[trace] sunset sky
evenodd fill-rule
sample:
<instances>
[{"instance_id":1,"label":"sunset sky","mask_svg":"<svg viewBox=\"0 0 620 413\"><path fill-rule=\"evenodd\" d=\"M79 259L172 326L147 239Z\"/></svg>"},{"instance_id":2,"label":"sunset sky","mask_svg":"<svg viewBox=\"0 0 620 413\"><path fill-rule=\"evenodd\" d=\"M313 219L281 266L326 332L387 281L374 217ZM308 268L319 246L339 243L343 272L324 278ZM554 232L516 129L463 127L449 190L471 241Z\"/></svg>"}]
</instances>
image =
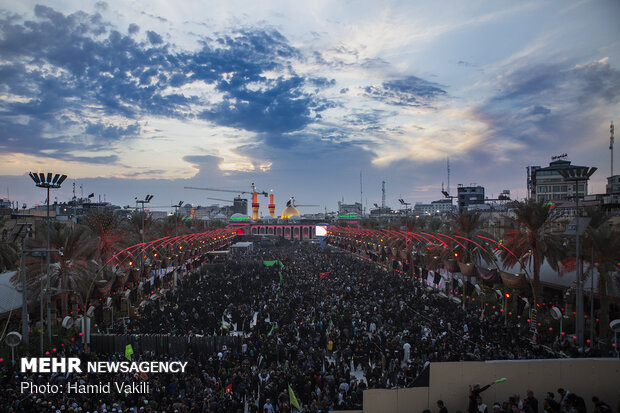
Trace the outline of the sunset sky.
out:
<instances>
[{"instance_id":1,"label":"sunset sky","mask_svg":"<svg viewBox=\"0 0 620 413\"><path fill-rule=\"evenodd\" d=\"M485 186L489 198L508 188L515 199L525 197L525 166L549 164L551 156L566 153L575 164L599 167L590 188L602 193L609 172L609 121L620 120L620 2L614 0L556 1L311 1L141 1L2 2L0 19L0 197L30 204L43 202L45 195L27 178L27 171L62 172L70 177L54 195L61 201L71 198L72 182L118 205L133 204L134 198L154 194L153 204L166 205L182 200L195 204L212 204L206 197L230 198L234 195L185 190L184 185L248 190L253 181L260 190L275 190L278 213L291 195L301 204L320 204L301 212L335 210L337 201L360 201L360 170L363 176L363 200L368 207L381 202L381 181L386 180L387 204L397 208L399 197L413 203L440 199L442 182L447 185L446 158L450 157L452 193L458 184Z\"/></svg>"}]
</instances>

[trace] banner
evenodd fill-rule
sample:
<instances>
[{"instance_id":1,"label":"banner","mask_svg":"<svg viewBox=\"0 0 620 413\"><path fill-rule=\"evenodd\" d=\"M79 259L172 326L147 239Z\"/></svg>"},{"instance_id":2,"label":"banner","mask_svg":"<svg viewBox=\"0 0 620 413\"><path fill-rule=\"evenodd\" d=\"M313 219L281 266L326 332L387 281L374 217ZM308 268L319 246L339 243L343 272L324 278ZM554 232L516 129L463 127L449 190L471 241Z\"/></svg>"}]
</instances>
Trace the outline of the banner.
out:
<instances>
[{"instance_id":1,"label":"banner","mask_svg":"<svg viewBox=\"0 0 620 413\"><path fill-rule=\"evenodd\" d=\"M274 260L270 261L265 260L264 262L263 260L264 265L268 267L273 267L271 266L277 265L281 268L285 266L283 264L282 262L278 260Z\"/></svg>"}]
</instances>

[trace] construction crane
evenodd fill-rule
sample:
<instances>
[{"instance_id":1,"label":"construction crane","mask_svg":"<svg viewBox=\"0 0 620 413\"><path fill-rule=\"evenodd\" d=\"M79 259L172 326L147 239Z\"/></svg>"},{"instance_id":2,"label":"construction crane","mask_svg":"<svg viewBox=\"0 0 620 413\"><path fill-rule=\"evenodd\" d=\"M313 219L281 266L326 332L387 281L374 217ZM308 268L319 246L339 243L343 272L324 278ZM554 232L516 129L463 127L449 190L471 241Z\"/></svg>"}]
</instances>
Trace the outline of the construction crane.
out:
<instances>
[{"instance_id":1,"label":"construction crane","mask_svg":"<svg viewBox=\"0 0 620 413\"><path fill-rule=\"evenodd\" d=\"M287 201L287 206L302 207L318 207L321 205L307 204L296 204L295 201L294 197L290 197L289 201Z\"/></svg>"},{"instance_id":2,"label":"construction crane","mask_svg":"<svg viewBox=\"0 0 620 413\"><path fill-rule=\"evenodd\" d=\"M201 190L219 192L227 192L241 194L254 194L255 192L266 197L268 196L268 193L263 191L256 191L254 184L252 184L253 191L232 190L230 189L207 188L203 187L195 187L185 186L184 189L188 189Z\"/></svg>"},{"instance_id":3,"label":"construction crane","mask_svg":"<svg viewBox=\"0 0 620 413\"><path fill-rule=\"evenodd\" d=\"M225 199L215 198L208 197L205 199L214 200L221 201L229 203L233 203L233 201Z\"/></svg>"},{"instance_id":4,"label":"construction crane","mask_svg":"<svg viewBox=\"0 0 620 413\"><path fill-rule=\"evenodd\" d=\"M252 212L253 210L252 219L255 220L259 220L259 209L260 205L258 201L258 194L268 197L268 193L264 191L257 191L256 186L252 182L252 191L243 191L227 189L210 188L198 187L184 187L184 189L190 189L210 191L221 192L230 192L240 194L252 194Z\"/></svg>"}]
</instances>

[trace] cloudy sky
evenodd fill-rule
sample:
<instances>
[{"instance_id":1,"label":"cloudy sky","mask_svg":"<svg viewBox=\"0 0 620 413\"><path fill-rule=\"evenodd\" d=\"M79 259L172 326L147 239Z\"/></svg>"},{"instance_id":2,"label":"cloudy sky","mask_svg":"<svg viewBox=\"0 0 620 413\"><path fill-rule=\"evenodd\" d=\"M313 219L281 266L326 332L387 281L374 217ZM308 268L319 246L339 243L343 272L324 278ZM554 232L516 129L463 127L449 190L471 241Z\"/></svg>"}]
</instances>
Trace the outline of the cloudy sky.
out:
<instances>
[{"instance_id":1,"label":"cloudy sky","mask_svg":"<svg viewBox=\"0 0 620 413\"><path fill-rule=\"evenodd\" d=\"M205 197L230 198L232 194L184 190L184 185L248 190L253 181L260 190L274 190L279 211L291 195L301 204L320 204L321 208L305 208L304 213L336 208L337 200L360 201L360 170L363 176L363 204L381 203L381 181L386 180L387 204L396 207L400 196L412 203L439 199L442 182L447 185L446 158L450 157L452 192L458 184L483 184L489 197L509 188L515 198L525 197L525 166L548 164L551 156L566 153L574 163L599 167L591 186L600 193L609 174L609 121L620 118L620 2L615 0L549 1L259 1L161 1L132 0L96 2L56 0L52 2L4 2L0 14L0 196L30 204L44 201L44 195L27 177L27 170L63 172L70 178L55 194L61 201L71 197L72 183L109 200L123 206L148 193L156 195L152 203L163 206L180 201L202 204L214 203Z\"/></svg>"}]
</instances>

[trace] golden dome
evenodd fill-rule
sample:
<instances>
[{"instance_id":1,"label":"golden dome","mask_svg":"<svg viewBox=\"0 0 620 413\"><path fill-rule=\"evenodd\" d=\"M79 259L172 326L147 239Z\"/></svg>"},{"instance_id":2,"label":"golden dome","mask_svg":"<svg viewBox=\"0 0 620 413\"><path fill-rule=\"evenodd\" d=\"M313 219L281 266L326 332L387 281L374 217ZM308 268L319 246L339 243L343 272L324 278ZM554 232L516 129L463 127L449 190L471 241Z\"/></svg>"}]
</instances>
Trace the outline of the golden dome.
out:
<instances>
[{"instance_id":1,"label":"golden dome","mask_svg":"<svg viewBox=\"0 0 620 413\"><path fill-rule=\"evenodd\" d=\"M281 219L287 219L293 216L300 216L300 214L296 207L292 205L289 205L283 210L281 215Z\"/></svg>"}]
</instances>

